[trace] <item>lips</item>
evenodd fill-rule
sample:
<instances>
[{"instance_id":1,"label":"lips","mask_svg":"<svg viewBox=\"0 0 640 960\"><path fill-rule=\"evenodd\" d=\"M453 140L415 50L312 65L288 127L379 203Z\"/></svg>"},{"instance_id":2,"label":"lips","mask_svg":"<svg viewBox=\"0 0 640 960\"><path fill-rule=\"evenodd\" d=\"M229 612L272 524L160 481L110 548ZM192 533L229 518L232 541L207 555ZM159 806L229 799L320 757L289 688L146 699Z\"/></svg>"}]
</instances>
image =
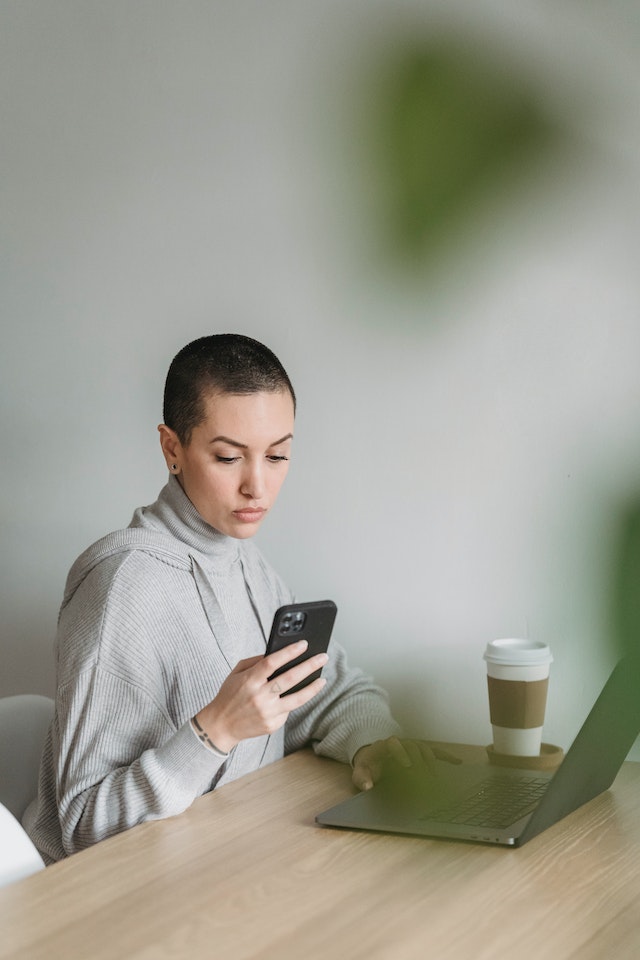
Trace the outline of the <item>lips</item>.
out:
<instances>
[{"instance_id":1,"label":"lips","mask_svg":"<svg viewBox=\"0 0 640 960\"><path fill-rule=\"evenodd\" d=\"M233 515L242 522L247 523L252 523L259 522L264 517L266 510L262 508L244 508L244 509L233 511Z\"/></svg>"}]
</instances>

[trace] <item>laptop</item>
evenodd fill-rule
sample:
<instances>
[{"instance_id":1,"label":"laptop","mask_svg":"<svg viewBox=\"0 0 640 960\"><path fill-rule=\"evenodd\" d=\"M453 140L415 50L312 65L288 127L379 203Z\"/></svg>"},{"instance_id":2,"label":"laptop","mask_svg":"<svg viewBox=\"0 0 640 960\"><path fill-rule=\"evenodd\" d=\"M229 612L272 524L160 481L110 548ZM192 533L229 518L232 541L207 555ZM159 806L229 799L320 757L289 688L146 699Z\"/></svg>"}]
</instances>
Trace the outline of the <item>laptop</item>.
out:
<instances>
[{"instance_id":1,"label":"laptop","mask_svg":"<svg viewBox=\"0 0 640 960\"><path fill-rule=\"evenodd\" d=\"M640 658L623 658L616 666L561 764L555 772L462 763L458 766L437 760L438 776L430 775L422 769L396 768L393 775L382 778L371 790L360 793L318 815L315 821L325 826L403 834L513 846L520 846L610 787L640 731Z\"/></svg>"}]
</instances>

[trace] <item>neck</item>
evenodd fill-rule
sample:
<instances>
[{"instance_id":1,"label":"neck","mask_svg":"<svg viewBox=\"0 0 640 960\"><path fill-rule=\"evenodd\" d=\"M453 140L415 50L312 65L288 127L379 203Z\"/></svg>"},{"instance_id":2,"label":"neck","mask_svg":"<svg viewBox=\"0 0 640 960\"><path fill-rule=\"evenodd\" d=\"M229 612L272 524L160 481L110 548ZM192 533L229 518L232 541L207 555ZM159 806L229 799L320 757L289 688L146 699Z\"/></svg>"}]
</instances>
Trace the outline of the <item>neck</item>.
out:
<instances>
[{"instance_id":1,"label":"neck","mask_svg":"<svg viewBox=\"0 0 640 960\"><path fill-rule=\"evenodd\" d=\"M231 562L236 559L239 553L239 542L233 538L221 533L205 521L200 515L187 496L177 478L170 474L168 482L162 490L156 502L149 506L138 509L134 515L134 524L163 530L201 553L217 560L224 560Z\"/></svg>"}]
</instances>

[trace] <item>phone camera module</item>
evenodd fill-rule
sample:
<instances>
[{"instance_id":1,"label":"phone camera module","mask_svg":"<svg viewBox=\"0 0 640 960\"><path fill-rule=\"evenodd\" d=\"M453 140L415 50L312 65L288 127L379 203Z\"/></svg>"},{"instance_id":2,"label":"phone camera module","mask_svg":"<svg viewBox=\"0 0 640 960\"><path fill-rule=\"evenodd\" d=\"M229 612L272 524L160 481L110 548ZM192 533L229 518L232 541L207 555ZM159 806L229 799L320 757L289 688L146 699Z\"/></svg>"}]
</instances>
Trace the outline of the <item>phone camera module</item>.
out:
<instances>
[{"instance_id":1,"label":"phone camera module","mask_svg":"<svg viewBox=\"0 0 640 960\"><path fill-rule=\"evenodd\" d=\"M303 611L287 612L281 619L278 630L279 635L284 636L299 634L302 630L306 621L306 615Z\"/></svg>"}]
</instances>

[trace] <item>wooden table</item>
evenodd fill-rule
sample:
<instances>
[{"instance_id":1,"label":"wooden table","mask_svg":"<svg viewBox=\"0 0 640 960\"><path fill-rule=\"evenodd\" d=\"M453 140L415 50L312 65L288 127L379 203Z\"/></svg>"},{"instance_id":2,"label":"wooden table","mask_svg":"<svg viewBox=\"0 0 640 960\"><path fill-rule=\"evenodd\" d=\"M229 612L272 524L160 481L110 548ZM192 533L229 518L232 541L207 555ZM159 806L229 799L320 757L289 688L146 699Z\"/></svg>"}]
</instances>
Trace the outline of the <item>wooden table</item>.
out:
<instances>
[{"instance_id":1,"label":"wooden table","mask_svg":"<svg viewBox=\"0 0 640 960\"><path fill-rule=\"evenodd\" d=\"M314 815L350 794L350 769L303 751L202 797L185 814L166 820L146 823L0 891L0 957L27 960L162 960L166 958L253 960L352 960L356 958L486 960L545 958L549 960L636 960L640 953L640 763L625 763L612 789L518 850L321 828L314 823Z\"/></svg>"}]
</instances>

